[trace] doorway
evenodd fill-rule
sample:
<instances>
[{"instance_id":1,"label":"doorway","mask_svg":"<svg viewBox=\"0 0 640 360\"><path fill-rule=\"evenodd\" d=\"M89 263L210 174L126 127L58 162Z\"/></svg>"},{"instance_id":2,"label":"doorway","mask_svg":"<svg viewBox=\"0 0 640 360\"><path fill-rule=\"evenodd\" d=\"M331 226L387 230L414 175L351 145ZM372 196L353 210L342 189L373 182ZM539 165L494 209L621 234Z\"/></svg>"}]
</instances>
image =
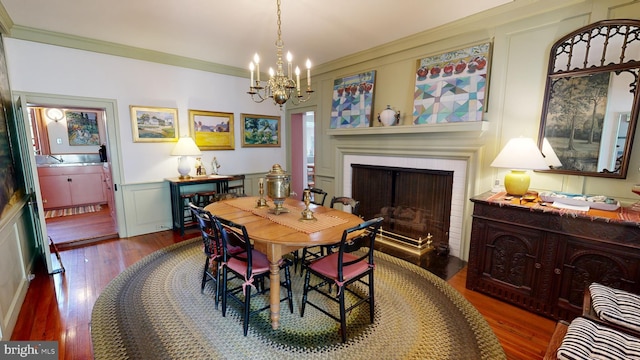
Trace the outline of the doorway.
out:
<instances>
[{"instance_id":1,"label":"doorway","mask_svg":"<svg viewBox=\"0 0 640 360\"><path fill-rule=\"evenodd\" d=\"M47 234L59 248L76 246L106 239L119 237L118 232L112 170L109 151L109 139L107 135L106 112L105 108L91 108L68 105L46 105L27 103L27 113L29 118L31 141L35 154L38 178L44 211Z\"/></svg>"},{"instance_id":2,"label":"doorway","mask_svg":"<svg viewBox=\"0 0 640 360\"><path fill-rule=\"evenodd\" d=\"M315 172L315 111L304 111L306 112L295 113L291 113L291 161L292 187L294 192L301 198L304 189L310 187L316 187Z\"/></svg>"}]
</instances>

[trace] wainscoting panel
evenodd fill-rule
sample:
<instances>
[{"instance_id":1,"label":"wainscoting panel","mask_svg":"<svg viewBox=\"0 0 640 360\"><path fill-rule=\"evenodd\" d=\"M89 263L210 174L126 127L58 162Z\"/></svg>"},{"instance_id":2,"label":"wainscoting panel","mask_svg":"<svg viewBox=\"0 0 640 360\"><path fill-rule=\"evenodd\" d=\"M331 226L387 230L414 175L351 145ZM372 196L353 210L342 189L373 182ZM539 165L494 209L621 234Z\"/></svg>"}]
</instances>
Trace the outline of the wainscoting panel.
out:
<instances>
[{"instance_id":1,"label":"wainscoting panel","mask_svg":"<svg viewBox=\"0 0 640 360\"><path fill-rule=\"evenodd\" d=\"M7 221L0 230L0 290L0 336L4 342L10 339L14 327L28 288L28 276L31 272L36 251L32 248L33 241L30 240L24 224L30 223L26 208L17 204L13 206L16 211L13 215L9 214L5 217Z\"/></svg>"},{"instance_id":2,"label":"wainscoting panel","mask_svg":"<svg viewBox=\"0 0 640 360\"><path fill-rule=\"evenodd\" d=\"M126 224L118 224L125 227L128 236L133 236L166 230L172 229L171 201L169 183L165 181L151 183L122 185L121 189L123 192Z\"/></svg>"}]
</instances>

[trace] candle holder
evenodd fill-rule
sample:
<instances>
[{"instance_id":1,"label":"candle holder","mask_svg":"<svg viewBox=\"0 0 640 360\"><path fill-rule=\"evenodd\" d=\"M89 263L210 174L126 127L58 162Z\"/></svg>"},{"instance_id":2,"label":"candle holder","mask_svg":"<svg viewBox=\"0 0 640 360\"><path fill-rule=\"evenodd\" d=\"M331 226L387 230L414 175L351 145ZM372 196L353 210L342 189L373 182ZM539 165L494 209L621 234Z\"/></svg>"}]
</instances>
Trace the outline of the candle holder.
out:
<instances>
[{"instance_id":1,"label":"candle holder","mask_svg":"<svg viewBox=\"0 0 640 360\"><path fill-rule=\"evenodd\" d=\"M264 179L260 178L259 187L259 193L260 197L257 201L256 208L263 208L268 207L267 202L267 201L264 197L264 185L263 180Z\"/></svg>"},{"instance_id":2,"label":"candle holder","mask_svg":"<svg viewBox=\"0 0 640 360\"><path fill-rule=\"evenodd\" d=\"M310 199L310 191L309 189L305 189L303 195L303 200L305 204L305 208L301 213L301 217L298 221L317 221L317 220L314 216L312 211L309 208L311 202Z\"/></svg>"}]
</instances>

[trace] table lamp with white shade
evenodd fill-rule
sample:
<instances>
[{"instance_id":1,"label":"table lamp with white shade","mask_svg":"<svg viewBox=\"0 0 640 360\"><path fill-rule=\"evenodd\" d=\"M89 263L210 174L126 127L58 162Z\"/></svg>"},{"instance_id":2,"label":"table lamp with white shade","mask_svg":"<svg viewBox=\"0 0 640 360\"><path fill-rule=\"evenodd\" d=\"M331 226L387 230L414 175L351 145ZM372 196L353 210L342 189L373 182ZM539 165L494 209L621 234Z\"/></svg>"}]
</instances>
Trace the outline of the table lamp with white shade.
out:
<instances>
[{"instance_id":1,"label":"table lamp with white shade","mask_svg":"<svg viewBox=\"0 0 640 360\"><path fill-rule=\"evenodd\" d=\"M180 175L179 179L186 179L190 178L189 173L191 169L191 165L189 159L190 156L196 156L201 155L201 152L192 137L181 137L172 151L170 155L180 156L179 160L178 171Z\"/></svg>"},{"instance_id":2,"label":"table lamp with white shade","mask_svg":"<svg viewBox=\"0 0 640 360\"><path fill-rule=\"evenodd\" d=\"M531 138L520 137L511 139L504 147L491 164L492 167L511 169L511 172L505 175L504 183L506 192L510 195L521 196L527 192L530 182L530 177L526 170L548 170L549 166L545 160L540 150Z\"/></svg>"}]
</instances>

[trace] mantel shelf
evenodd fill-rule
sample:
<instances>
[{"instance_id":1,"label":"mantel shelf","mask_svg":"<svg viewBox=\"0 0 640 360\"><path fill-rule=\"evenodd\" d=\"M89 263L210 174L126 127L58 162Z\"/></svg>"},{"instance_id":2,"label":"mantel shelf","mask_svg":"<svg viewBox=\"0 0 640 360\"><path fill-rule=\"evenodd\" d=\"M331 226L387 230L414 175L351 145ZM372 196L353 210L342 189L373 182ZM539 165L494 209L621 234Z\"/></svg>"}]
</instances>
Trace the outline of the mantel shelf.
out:
<instances>
[{"instance_id":1,"label":"mantel shelf","mask_svg":"<svg viewBox=\"0 0 640 360\"><path fill-rule=\"evenodd\" d=\"M334 136L359 135L372 135L395 134L437 133L458 132L465 132L484 131L488 129L488 121L475 121L473 122L445 123L439 124L411 125L388 126L372 127L351 128L331 129L327 129L327 135Z\"/></svg>"}]
</instances>

